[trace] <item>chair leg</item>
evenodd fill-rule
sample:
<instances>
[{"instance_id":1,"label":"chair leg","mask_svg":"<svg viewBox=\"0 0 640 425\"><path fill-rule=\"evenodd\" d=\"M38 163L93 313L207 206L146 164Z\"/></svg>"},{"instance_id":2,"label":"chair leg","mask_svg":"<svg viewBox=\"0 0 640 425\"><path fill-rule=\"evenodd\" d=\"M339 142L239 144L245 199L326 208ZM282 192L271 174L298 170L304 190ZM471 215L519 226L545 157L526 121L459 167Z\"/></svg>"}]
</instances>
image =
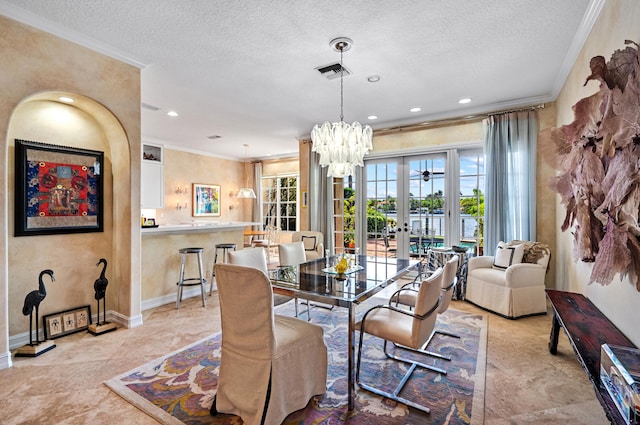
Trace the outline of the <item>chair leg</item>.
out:
<instances>
[{"instance_id":1,"label":"chair leg","mask_svg":"<svg viewBox=\"0 0 640 425\"><path fill-rule=\"evenodd\" d=\"M356 366L356 382L359 387L373 393L401 403L426 413L430 413L430 408L416 403L399 396L400 392L413 373L417 366L433 370L431 366L416 362L391 356L387 352L387 341L384 342L384 350L386 356L412 365L407 371L399 384L396 388L393 393L386 392L364 383L360 379L360 373L363 341L364 337L364 332L360 332L360 337L358 355ZM446 374L446 370L442 372Z\"/></svg>"},{"instance_id":2,"label":"chair leg","mask_svg":"<svg viewBox=\"0 0 640 425\"><path fill-rule=\"evenodd\" d=\"M421 354L449 361L451 361L451 357L438 353L426 350L427 348L436 332L437 331L433 331L425 343L421 348L417 349L394 343L394 347L407 350L412 352Z\"/></svg>"},{"instance_id":3,"label":"chair leg","mask_svg":"<svg viewBox=\"0 0 640 425\"><path fill-rule=\"evenodd\" d=\"M446 370L430 365L407 359L394 355L388 352L387 347L387 342L385 339L384 348L384 352L387 357L395 360L409 364L415 364L424 368L438 373L444 375L448 374ZM415 349L398 344L392 343L398 349L403 349L408 351L442 359L450 361L450 358L442 357L437 353L432 353L425 351L422 349Z\"/></svg>"},{"instance_id":4,"label":"chair leg","mask_svg":"<svg viewBox=\"0 0 640 425\"><path fill-rule=\"evenodd\" d=\"M210 415L212 416L216 416L218 413L216 403L216 396L214 395L213 401L212 405L210 409Z\"/></svg>"},{"instance_id":5,"label":"chair leg","mask_svg":"<svg viewBox=\"0 0 640 425\"><path fill-rule=\"evenodd\" d=\"M301 302L307 306L307 320L310 321L311 321L310 310L310 305L309 301ZM298 316L298 298L295 298L295 312L297 318Z\"/></svg>"}]
</instances>

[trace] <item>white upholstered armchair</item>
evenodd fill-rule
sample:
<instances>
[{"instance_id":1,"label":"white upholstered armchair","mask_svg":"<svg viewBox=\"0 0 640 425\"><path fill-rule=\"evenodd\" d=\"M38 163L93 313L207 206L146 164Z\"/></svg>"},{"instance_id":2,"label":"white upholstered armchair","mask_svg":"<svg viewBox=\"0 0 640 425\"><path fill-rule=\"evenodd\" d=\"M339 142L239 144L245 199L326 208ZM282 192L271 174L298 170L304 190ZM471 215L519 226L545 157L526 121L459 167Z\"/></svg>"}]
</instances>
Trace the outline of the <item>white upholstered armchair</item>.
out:
<instances>
[{"instance_id":1,"label":"white upholstered armchair","mask_svg":"<svg viewBox=\"0 0 640 425\"><path fill-rule=\"evenodd\" d=\"M509 318L515 318L535 314L543 314L547 312L544 280L550 257L550 249L546 244L526 241L513 241L509 243L500 242L494 256L483 256L469 258L466 293L467 300L481 307Z\"/></svg>"},{"instance_id":2,"label":"white upholstered armchair","mask_svg":"<svg viewBox=\"0 0 640 425\"><path fill-rule=\"evenodd\" d=\"M305 249L306 260L309 261L324 257L324 243L323 245L324 238L322 232L312 231L300 231L292 233L292 242L303 242Z\"/></svg>"}]
</instances>

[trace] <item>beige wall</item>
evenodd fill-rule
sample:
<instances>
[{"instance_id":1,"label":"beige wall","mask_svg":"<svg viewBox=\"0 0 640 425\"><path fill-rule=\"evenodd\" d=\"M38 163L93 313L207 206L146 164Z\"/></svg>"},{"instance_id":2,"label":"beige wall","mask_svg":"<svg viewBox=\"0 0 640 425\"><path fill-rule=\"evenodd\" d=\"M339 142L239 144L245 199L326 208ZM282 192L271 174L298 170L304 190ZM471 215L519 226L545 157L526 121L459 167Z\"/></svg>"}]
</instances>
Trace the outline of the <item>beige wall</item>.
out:
<instances>
[{"instance_id":1,"label":"beige wall","mask_svg":"<svg viewBox=\"0 0 640 425\"><path fill-rule=\"evenodd\" d=\"M251 221L251 201L246 199L237 199L236 195L239 188L239 183L246 181L244 172L250 169L239 162L198 154L164 148L164 204L165 208L156 210L156 218L159 224L190 222L194 220L201 221ZM192 217L192 187L193 183L221 185L221 208L219 217ZM177 186L186 187L188 194L176 194ZM187 203L187 207L180 210L176 209L176 202Z\"/></svg>"},{"instance_id":2,"label":"beige wall","mask_svg":"<svg viewBox=\"0 0 640 425\"><path fill-rule=\"evenodd\" d=\"M155 210L155 218L160 225L187 223L194 221L209 222L251 221L251 210L252 200L235 198L241 182L246 182L245 172L249 171L249 167L240 162L223 159L211 156L186 152L169 148L164 148L164 208ZM218 243L234 243L241 248L243 244L242 231L226 231L221 232L142 236L142 289L141 298L144 303L176 294L176 283L180 266L180 256L177 249L189 246L197 246L205 248L203 255L203 266L205 270L206 279L210 279L214 255L214 246ZM192 212L192 183L221 185L221 205L220 216L210 217L193 217ZM196 275L195 262L190 257L186 275L192 277ZM188 194L176 194L177 186L187 187ZM187 208L177 210L175 202L187 203Z\"/></svg>"},{"instance_id":3,"label":"beige wall","mask_svg":"<svg viewBox=\"0 0 640 425\"><path fill-rule=\"evenodd\" d=\"M95 265L100 257L109 259L107 308L118 312L128 324L140 323L140 242L139 233L140 113L140 73L138 69L43 32L0 16L0 91L0 140L2 144L0 151L0 241L0 329L0 369L10 364L8 336L28 331L28 319L20 312L25 294L37 288L39 271L49 267L54 270L57 280L47 288L48 294L41 307L40 315L91 303L94 310L93 283L99 271ZM68 235L13 237L13 169L14 138L24 139L104 150L106 163L105 195L105 232ZM72 107L56 102L57 96L64 93L79 99Z\"/></svg>"},{"instance_id":4,"label":"beige wall","mask_svg":"<svg viewBox=\"0 0 640 425\"><path fill-rule=\"evenodd\" d=\"M564 125L573 121L573 113L571 107L579 100L592 94L598 90L598 83L594 81L583 87L586 77L590 75L589 62L592 57L602 54L608 61L615 50L625 48L624 40L629 39L640 43L640 3L636 0L609 0L605 5L566 82L557 101L557 125ZM556 206L557 252L555 259L557 270L557 288L586 294L608 318L622 330L636 345L640 345L640 328L636 325L638 308L640 307L640 295L626 278L622 280L615 278L611 284L605 287L598 284L587 285L593 264L576 261L572 255L573 239L570 232L559 232L560 226L564 218L565 210L560 204L560 197L556 196Z\"/></svg>"}]
</instances>

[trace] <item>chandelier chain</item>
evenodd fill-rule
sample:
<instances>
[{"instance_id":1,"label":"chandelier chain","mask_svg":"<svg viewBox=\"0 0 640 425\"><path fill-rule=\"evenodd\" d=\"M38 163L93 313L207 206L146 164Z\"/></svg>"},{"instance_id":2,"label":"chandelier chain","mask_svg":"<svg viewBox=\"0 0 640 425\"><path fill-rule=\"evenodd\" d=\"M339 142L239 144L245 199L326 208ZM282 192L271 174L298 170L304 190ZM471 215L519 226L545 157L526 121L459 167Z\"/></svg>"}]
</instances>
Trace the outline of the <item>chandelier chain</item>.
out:
<instances>
[{"instance_id":1,"label":"chandelier chain","mask_svg":"<svg viewBox=\"0 0 640 425\"><path fill-rule=\"evenodd\" d=\"M343 97L344 99L343 92L343 79L344 75L343 60L343 54L344 46L340 46L340 80L341 84L340 93L341 101L341 105L340 122L344 121L343 110L343 102L344 104Z\"/></svg>"}]
</instances>

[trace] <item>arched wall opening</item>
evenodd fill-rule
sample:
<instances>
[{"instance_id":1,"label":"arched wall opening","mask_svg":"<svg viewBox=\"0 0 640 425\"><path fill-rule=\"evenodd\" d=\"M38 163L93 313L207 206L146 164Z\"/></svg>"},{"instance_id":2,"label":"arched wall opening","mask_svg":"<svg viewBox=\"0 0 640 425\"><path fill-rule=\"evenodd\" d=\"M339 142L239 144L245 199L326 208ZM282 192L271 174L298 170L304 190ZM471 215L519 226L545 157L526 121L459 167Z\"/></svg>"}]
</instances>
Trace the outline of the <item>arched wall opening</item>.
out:
<instances>
[{"instance_id":1,"label":"arched wall opening","mask_svg":"<svg viewBox=\"0 0 640 425\"><path fill-rule=\"evenodd\" d=\"M25 294L37 288L39 271L48 268L54 270L56 281L47 285L47 296L40 306L41 329L43 315L86 305L91 305L92 314L96 314L93 283L101 270L95 265L101 257L108 260L107 276L109 280L106 297L107 319L117 321L126 326L135 326L141 323L140 314L139 281L131 277L139 274L139 266L132 272L132 257L140 257L139 244L132 243L131 202L131 152L129 140L121 124L111 111L97 101L78 94L59 91L48 91L34 94L21 101L11 114L7 134L6 166L7 174L6 191L8 219L7 223L7 260L8 266L7 299L9 350L28 342L29 318L21 314ZM102 171L104 232L14 237L15 139L29 140L50 144L104 151L104 162ZM59 100L62 95L75 99L72 105Z\"/></svg>"}]
</instances>

